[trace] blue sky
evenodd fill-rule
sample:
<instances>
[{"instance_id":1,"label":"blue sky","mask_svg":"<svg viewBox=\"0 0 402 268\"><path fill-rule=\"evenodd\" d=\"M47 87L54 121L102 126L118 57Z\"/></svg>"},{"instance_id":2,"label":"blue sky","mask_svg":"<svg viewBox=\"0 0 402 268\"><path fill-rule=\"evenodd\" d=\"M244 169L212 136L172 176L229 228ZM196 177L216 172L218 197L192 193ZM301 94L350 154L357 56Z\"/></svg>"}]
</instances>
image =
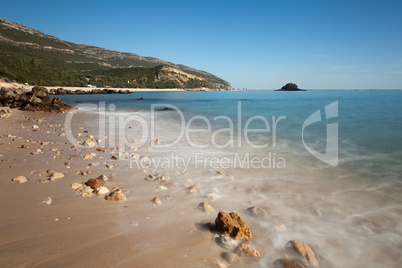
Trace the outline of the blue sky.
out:
<instances>
[{"instance_id":1,"label":"blue sky","mask_svg":"<svg viewBox=\"0 0 402 268\"><path fill-rule=\"evenodd\" d=\"M289 82L293 82L306 89L402 89L402 0L312 0L218 1L177 1L94 1L90 0L70 1L24 1L14 0L1 2L0 17L28 26L70 42L88 44L115 50L134 53L144 56L150 56L208 71L228 81L236 88L263 89L277 89Z\"/></svg>"}]
</instances>

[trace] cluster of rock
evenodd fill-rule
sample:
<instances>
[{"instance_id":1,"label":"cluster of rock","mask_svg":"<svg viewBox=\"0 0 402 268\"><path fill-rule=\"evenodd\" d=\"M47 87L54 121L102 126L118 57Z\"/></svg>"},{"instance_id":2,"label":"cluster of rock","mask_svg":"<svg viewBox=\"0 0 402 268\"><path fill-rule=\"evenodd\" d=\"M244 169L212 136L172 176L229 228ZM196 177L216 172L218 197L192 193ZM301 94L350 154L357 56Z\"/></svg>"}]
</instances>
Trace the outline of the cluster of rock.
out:
<instances>
[{"instance_id":1,"label":"cluster of rock","mask_svg":"<svg viewBox=\"0 0 402 268\"><path fill-rule=\"evenodd\" d=\"M0 106L7 106L11 108L20 108L21 110L34 111L59 112L69 111L71 107L59 98L50 99L48 90L43 87L33 87L31 91L27 91L23 89L19 88L6 88L2 87L0 90Z\"/></svg>"},{"instance_id":2,"label":"cluster of rock","mask_svg":"<svg viewBox=\"0 0 402 268\"><path fill-rule=\"evenodd\" d=\"M62 88L57 88L59 89L52 89L48 92L52 95L82 95L101 94L131 94L131 90L124 90L106 89L102 89L82 90L80 89L76 90L70 90Z\"/></svg>"},{"instance_id":3,"label":"cluster of rock","mask_svg":"<svg viewBox=\"0 0 402 268\"><path fill-rule=\"evenodd\" d=\"M111 190L104 186L104 183L109 179L105 175L101 175L97 178L93 178L84 183L73 183L70 187L78 192L81 196L86 197L90 197L96 195L106 195L105 199L109 201L121 201L126 200L126 197L121 189L115 187Z\"/></svg>"},{"instance_id":4,"label":"cluster of rock","mask_svg":"<svg viewBox=\"0 0 402 268\"><path fill-rule=\"evenodd\" d=\"M248 257L255 260L259 260L261 256L259 252L251 247L252 234L249 227L236 212L227 213L220 211L215 220L215 225L213 226L213 230L219 233L215 238L215 242L221 247L229 251L221 254L221 256L228 264L236 261L241 257ZM313 250L306 244L296 240L291 240L286 244L285 249L287 253L286 257L274 261L274 267L281 268L293 268L318 267L318 261ZM219 267L227 267L228 265L220 263Z\"/></svg>"}]
</instances>

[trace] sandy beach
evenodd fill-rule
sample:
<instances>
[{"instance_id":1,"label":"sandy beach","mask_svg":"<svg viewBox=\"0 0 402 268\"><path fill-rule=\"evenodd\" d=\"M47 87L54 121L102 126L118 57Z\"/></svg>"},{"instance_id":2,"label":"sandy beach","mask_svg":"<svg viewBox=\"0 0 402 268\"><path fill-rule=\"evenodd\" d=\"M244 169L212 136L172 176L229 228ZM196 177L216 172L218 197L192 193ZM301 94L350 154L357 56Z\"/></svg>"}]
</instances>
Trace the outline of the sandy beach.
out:
<instances>
[{"instance_id":1,"label":"sandy beach","mask_svg":"<svg viewBox=\"0 0 402 268\"><path fill-rule=\"evenodd\" d=\"M217 212L207 213L197 210L197 204L204 199L189 193L187 187L192 183L176 170L167 170L162 174L171 181L167 184L143 180L151 172L147 170L129 169L125 161L110 160L117 152L112 149L100 152L99 147L78 149L64 137L64 122L66 114L34 113L13 109L11 119L2 119L0 130L1 209L0 248L1 267L193 267L216 267L225 262L218 256L223 251L213 240L213 235L204 225L215 220ZM106 201L104 194L90 197L84 197L70 187L74 183L84 183L91 178L96 178L100 175L105 175L110 179L104 185L109 189L119 186L125 194L128 200L116 202ZM88 124L98 118L94 115L78 113L73 123L74 133L91 133L96 126ZM135 151L140 155L156 156L159 154L144 147ZM52 172L62 172L66 177L53 181L48 180ZM12 179L23 175L28 181L24 183L13 182ZM251 260L246 259L238 263L240 268ZM82 159L89 154L95 155L90 159ZM160 199L161 205L156 204L155 197Z\"/></svg>"},{"instance_id":2,"label":"sandy beach","mask_svg":"<svg viewBox=\"0 0 402 268\"><path fill-rule=\"evenodd\" d=\"M72 159L71 169L64 164L74 153L66 143L65 138L56 136L63 131L58 125L62 123L63 115L35 113L13 110L12 118L2 120L0 130L1 140L0 144L1 196L1 241L0 246L2 267L66 267L74 264L81 267L90 266L109 267L115 265L115 258L110 258L111 254L117 257L126 254L132 254L131 248L117 245L126 245L125 237L109 232L113 224L110 217L110 204L103 202L102 198L83 198L75 193L70 187L72 181L83 182L86 178L73 174L79 170L87 170L87 163ZM47 183L43 183L47 178L46 169L56 170L67 175L63 180ZM19 176L24 176L29 180L25 183L15 183L10 180ZM49 205L42 203L50 197L53 202ZM38 149L43 151L36 155L30 153ZM32 125L39 125L38 131L33 131ZM26 117L33 118L30 122Z\"/></svg>"},{"instance_id":3,"label":"sandy beach","mask_svg":"<svg viewBox=\"0 0 402 268\"><path fill-rule=\"evenodd\" d=\"M306 157L306 153L284 144L270 150L254 148L240 139L241 146L224 150L195 146L213 141L223 145L228 136L220 136L212 141L213 133L196 132L170 145L187 124L179 124L177 112L158 108L152 113L149 106L161 97L161 107L165 107L169 94L157 93L128 95L68 96L69 103L89 101L78 109L63 113L35 112L12 110L10 118L0 119L0 180L1 188L0 267L238 267L287 267L273 264L280 259L289 258L303 264L295 267L346 267L397 267L400 259L400 184L378 183L377 175L371 177L350 171L363 164L333 168ZM226 220L238 228L246 224L248 231L230 233L218 229L217 220L221 212L235 212L243 220ZM183 111L206 109L208 101L194 101L190 98ZM115 187L120 188L127 200L108 201L109 192ZM199 93L174 94L170 101L180 97L175 104L192 95L197 100ZM112 101L123 106L117 110L106 108L105 101ZM399 168L397 159L389 159L380 164ZM239 233L246 236L251 229L252 240L232 239ZM204 92L203 100L210 96L216 97L215 92ZM295 252L295 248L303 248L307 255ZM221 109L222 103L209 102ZM101 185L92 188L93 179ZM136 109L124 108L124 104ZM156 136L149 135L152 129Z\"/></svg>"},{"instance_id":4,"label":"sandy beach","mask_svg":"<svg viewBox=\"0 0 402 268\"><path fill-rule=\"evenodd\" d=\"M162 89L142 88L109 88L107 89L118 90L124 90L124 91L128 90L132 92L155 92L162 91L166 92L173 91L185 91L182 89L174 88ZM32 86L19 83L13 83L5 82L4 80L0 79L0 89L1 87L12 88L21 88L27 90L31 90ZM90 87L64 87L56 86L54 87L48 86L45 87L50 91L52 89L64 88L64 89L72 91L82 90L83 91L90 91L94 89L102 89L104 88Z\"/></svg>"}]
</instances>

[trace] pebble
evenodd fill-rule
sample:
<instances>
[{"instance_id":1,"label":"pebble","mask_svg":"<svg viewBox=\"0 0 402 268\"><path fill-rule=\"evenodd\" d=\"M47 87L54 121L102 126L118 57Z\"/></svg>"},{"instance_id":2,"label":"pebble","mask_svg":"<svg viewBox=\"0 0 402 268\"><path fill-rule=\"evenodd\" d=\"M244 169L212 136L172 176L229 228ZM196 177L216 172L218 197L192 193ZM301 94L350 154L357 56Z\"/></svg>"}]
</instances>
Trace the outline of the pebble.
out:
<instances>
[{"instance_id":1,"label":"pebble","mask_svg":"<svg viewBox=\"0 0 402 268\"><path fill-rule=\"evenodd\" d=\"M43 153L41 149L36 149L35 151L30 153L32 155L37 155L41 153Z\"/></svg>"},{"instance_id":2,"label":"pebble","mask_svg":"<svg viewBox=\"0 0 402 268\"><path fill-rule=\"evenodd\" d=\"M106 200L111 201L121 201L126 200L126 197L121 189L117 188L113 188L111 192L106 198Z\"/></svg>"},{"instance_id":3,"label":"pebble","mask_svg":"<svg viewBox=\"0 0 402 268\"><path fill-rule=\"evenodd\" d=\"M273 263L275 268L304 268L304 266L292 260L286 258L282 258L277 260Z\"/></svg>"},{"instance_id":4,"label":"pebble","mask_svg":"<svg viewBox=\"0 0 402 268\"><path fill-rule=\"evenodd\" d=\"M104 195L110 193L110 190L106 187L102 186L100 187L96 190L95 191L96 194L100 195Z\"/></svg>"},{"instance_id":5,"label":"pebble","mask_svg":"<svg viewBox=\"0 0 402 268\"><path fill-rule=\"evenodd\" d=\"M197 193L197 190L195 185L193 185L185 189L189 190L187 191L192 194Z\"/></svg>"},{"instance_id":6,"label":"pebble","mask_svg":"<svg viewBox=\"0 0 402 268\"><path fill-rule=\"evenodd\" d=\"M256 217L264 219L268 219L269 217L269 215L267 211L261 208L256 206L252 206L247 209L247 212L253 216Z\"/></svg>"},{"instance_id":7,"label":"pebble","mask_svg":"<svg viewBox=\"0 0 402 268\"><path fill-rule=\"evenodd\" d=\"M305 264L310 266L313 267L318 267L318 261L313 250L307 244L300 242L296 240L291 240L286 244L286 248L292 250L301 256Z\"/></svg>"},{"instance_id":8,"label":"pebble","mask_svg":"<svg viewBox=\"0 0 402 268\"><path fill-rule=\"evenodd\" d=\"M168 190L168 188L164 186L159 185L156 189L158 191L163 191Z\"/></svg>"},{"instance_id":9,"label":"pebble","mask_svg":"<svg viewBox=\"0 0 402 268\"><path fill-rule=\"evenodd\" d=\"M161 201L159 197L156 197L151 201L157 205L161 205L162 202Z\"/></svg>"},{"instance_id":10,"label":"pebble","mask_svg":"<svg viewBox=\"0 0 402 268\"><path fill-rule=\"evenodd\" d=\"M279 231L287 229L285 228L287 227L283 224L277 224L274 226L275 230Z\"/></svg>"},{"instance_id":11,"label":"pebble","mask_svg":"<svg viewBox=\"0 0 402 268\"><path fill-rule=\"evenodd\" d=\"M106 176L102 174L103 175L98 176L97 179L102 180L104 182L109 181L109 178Z\"/></svg>"},{"instance_id":12,"label":"pebble","mask_svg":"<svg viewBox=\"0 0 402 268\"><path fill-rule=\"evenodd\" d=\"M110 169L110 170L117 166L117 165L108 164L104 165L106 166L106 168Z\"/></svg>"},{"instance_id":13,"label":"pebble","mask_svg":"<svg viewBox=\"0 0 402 268\"><path fill-rule=\"evenodd\" d=\"M239 255L235 253L229 252L223 252L221 255L222 259L223 259L229 263L232 263L237 261L238 259L239 261Z\"/></svg>"},{"instance_id":14,"label":"pebble","mask_svg":"<svg viewBox=\"0 0 402 268\"><path fill-rule=\"evenodd\" d=\"M91 187L91 188L95 190L103 186L103 181L99 179L93 178L91 179L89 179L86 183L86 185Z\"/></svg>"},{"instance_id":15,"label":"pebble","mask_svg":"<svg viewBox=\"0 0 402 268\"><path fill-rule=\"evenodd\" d=\"M83 157L83 159L87 160L88 159L93 159L93 156L90 154L85 154Z\"/></svg>"},{"instance_id":16,"label":"pebble","mask_svg":"<svg viewBox=\"0 0 402 268\"><path fill-rule=\"evenodd\" d=\"M44 201L41 202L45 204L48 205L52 204L52 200L51 197L48 197L48 199Z\"/></svg>"},{"instance_id":17,"label":"pebble","mask_svg":"<svg viewBox=\"0 0 402 268\"><path fill-rule=\"evenodd\" d=\"M12 179L13 182L21 183L24 183L28 181L29 180L25 177L23 176L19 176Z\"/></svg>"},{"instance_id":18,"label":"pebble","mask_svg":"<svg viewBox=\"0 0 402 268\"><path fill-rule=\"evenodd\" d=\"M35 125L33 125L32 128L35 129L39 129L39 126Z\"/></svg>"},{"instance_id":19,"label":"pebble","mask_svg":"<svg viewBox=\"0 0 402 268\"><path fill-rule=\"evenodd\" d=\"M73 183L73 185L72 183L70 187L75 190L76 190L81 187L83 187L85 186L81 183Z\"/></svg>"},{"instance_id":20,"label":"pebble","mask_svg":"<svg viewBox=\"0 0 402 268\"><path fill-rule=\"evenodd\" d=\"M65 177L65 175L63 173L59 172L53 172L49 179L51 181L55 181Z\"/></svg>"},{"instance_id":21,"label":"pebble","mask_svg":"<svg viewBox=\"0 0 402 268\"><path fill-rule=\"evenodd\" d=\"M198 208L205 212L209 213L210 212L214 212L215 210L212 206L205 202L201 202L198 206Z\"/></svg>"},{"instance_id":22,"label":"pebble","mask_svg":"<svg viewBox=\"0 0 402 268\"><path fill-rule=\"evenodd\" d=\"M155 176L151 175L147 175L144 179L147 181L152 182L155 180Z\"/></svg>"},{"instance_id":23,"label":"pebble","mask_svg":"<svg viewBox=\"0 0 402 268\"><path fill-rule=\"evenodd\" d=\"M207 198L213 201L215 201L221 198L221 196L215 193L210 193L206 195Z\"/></svg>"},{"instance_id":24,"label":"pebble","mask_svg":"<svg viewBox=\"0 0 402 268\"><path fill-rule=\"evenodd\" d=\"M261 257L260 253L256 250L251 248L249 244L243 243L236 249L236 253L240 256L246 255L247 256L252 257L257 260L261 258Z\"/></svg>"},{"instance_id":25,"label":"pebble","mask_svg":"<svg viewBox=\"0 0 402 268\"><path fill-rule=\"evenodd\" d=\"M219 236L215 238L215 242L221 247L223 248L231 251L236 249L239 245L239 242L237 241L233 238L228 236L222 235Z\"/></svg>"}]
</instances>

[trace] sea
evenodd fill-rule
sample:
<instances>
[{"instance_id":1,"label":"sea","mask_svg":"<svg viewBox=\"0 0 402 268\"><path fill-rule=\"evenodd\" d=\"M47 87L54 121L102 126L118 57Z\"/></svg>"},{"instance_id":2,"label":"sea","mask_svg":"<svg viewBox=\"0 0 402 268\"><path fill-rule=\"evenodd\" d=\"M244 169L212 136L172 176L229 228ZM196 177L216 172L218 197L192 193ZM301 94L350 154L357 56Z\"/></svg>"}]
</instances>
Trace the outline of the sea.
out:
<instances>
[{"instance_id":1,"label":"sea","mask_svg":"<svg viewBox=\"0 0 402 268\"><path fill-rule=\"evenodd\" d=\"M321 267L400 267L402 257L402 91L380 90L313 90L296 92L264 91L134 92L130 94L84 95L58 96L82 113L97 115L97 119L86 123L84 128L96 136L105 147L119 156L119 168L113 170L115 181L120 180L131 193L128 202L160 195L162 203L153 217L158 219L158 224L148 224L148 207L121 211L118 231L124 229L138 239L138 228L154 228L148 232L159 236L158 244L171 247L172 262L191 258L190 266L201 267L212 258L220 259L220 253L226 251L215 243L210 233L199 231L199 224L213 223L218 211L237 212L250 227L253 234L252 247L258 250L262 257L259 261L242 261L232 264L232 267L271 267L276 258L291 257L285 248L288 241L298 240L309 245L315 251ZM160 187L141 179L149 174L166 177L174 188ZM216 209L216 213L204 213L198 209L199 202L206 202ZM181 240L189 239L187 235L180 236L180 232L189 232L198 238L190 245ZM153 242L144 237L142 243L147 252L152 252ZM192 195L187 188L194 185L197 190ZM175 226L189 226L181 231L175 231ZM153 193L145 194L147 186ZM173 229L171 234L160 231ZM136 179L126 175L136 173Z\"/></svg>"}]
</instances>

